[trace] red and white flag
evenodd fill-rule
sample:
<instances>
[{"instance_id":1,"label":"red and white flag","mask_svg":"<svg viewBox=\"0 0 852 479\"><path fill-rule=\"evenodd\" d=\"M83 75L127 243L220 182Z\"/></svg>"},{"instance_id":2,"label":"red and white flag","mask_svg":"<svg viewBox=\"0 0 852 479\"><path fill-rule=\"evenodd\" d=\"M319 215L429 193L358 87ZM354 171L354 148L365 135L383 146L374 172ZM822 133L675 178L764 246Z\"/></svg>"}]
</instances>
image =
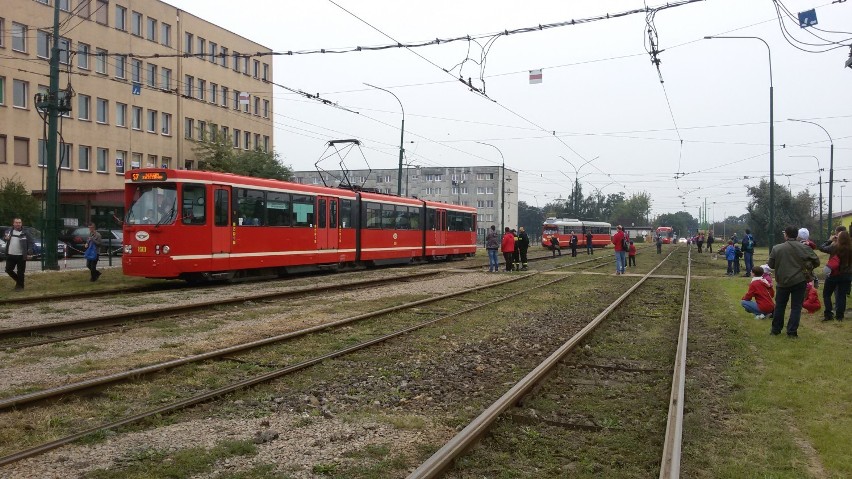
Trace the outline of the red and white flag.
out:
<instances>
[{"instance_id":1,"label":"red and white flag","mask_svg":"<svg viewBox=\"0 0 852 479\"><path fill-rule=\"evenodd\" d=\"M535 84L542 83L542 72L541 68L536 70L530 70L530 74L529 77L530 84Z\"/></svg>"}]
</instances>

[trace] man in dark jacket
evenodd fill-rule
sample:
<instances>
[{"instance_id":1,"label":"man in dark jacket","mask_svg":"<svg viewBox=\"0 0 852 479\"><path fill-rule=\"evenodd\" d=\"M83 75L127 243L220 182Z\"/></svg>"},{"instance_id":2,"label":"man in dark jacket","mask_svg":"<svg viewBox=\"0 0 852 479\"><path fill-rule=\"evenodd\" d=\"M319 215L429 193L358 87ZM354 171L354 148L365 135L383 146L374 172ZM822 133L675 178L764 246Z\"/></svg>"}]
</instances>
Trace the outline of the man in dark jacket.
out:
<instances>
[{"instance_id":1,"label":"man in dark jacket","mask_svg":"<svg viewBox=\"0 0 852 479\"><path fill-rule=\"evenodd\" d=\"M586 240L587 255L593 255L594 253L593 238L591 231L587 231L585 236Z\"/></svg>"},{"instance_id":2,"label":"man in dark jacket","mask_svg":"<svg viewBox=\"0 0 852 479\"><path fill-rule=\"evenodd\" d=\"M570 236L569 243L571 249L571 253L572 257L576 257L577 256L577 252L578 238L574 231L572 231Z\"/></svg>"},{"instance_id":3,"label":"man in dark jacket","mask_svg":"<svg viewBox=\"0 0 852 479\"><path fill-rule=\"evenodd\" d=\"M807 282L805 271L813 271L820 263L819 259L811 248L802 244L796 240L798 232L794 226L789 226L784 229L785 242L774 246L771 251L768 262L769 267L775 271L777 284L776 295L776 305L772 320L771 335L779 335L784 325L785 309L788 301L791 301L790 316L787 326L787 335L791 338L796 338Z\"/></svg>"},{"instance_id":4,"label":"man in dark jacket","mask_svg":"<svg viewBox=\"0 0 852 479\"><path fill-rule=\"evenodd\" d=\"M5 251L7 261L5 271L16 282L15 291L24 290L26 262L27 256L32 254L33 240L23 227L21 218L14 218L12 227L6 230L3 237L6 244Z\"/></svg>"},{"instance_id":5,"label":"man in dark jacket","mask_svg":"<svg viewBox=\"0 0 852 479\"><path fill-rule=\"evenodd\" d=\"M746 233L742 240L742 249L745 265L745 272L744 276L749 277L753 268L753 258L754 248L756 244L753 236L749 228L744 231Z\"/></svg>"},{"instance_id":6,"label":"man in dark jacket","mask_svg":"<svg viewBox=\"0 0 852 479\"><path fill-rule=\"evenodd\" d=\"M519 227L517 246L519 251L520 259L520 270L528 270L527 256L527 252L529 247L529 238L523 226Z\"/></svg>"},{"instance_id":7,"label":"man in dark jacket","mask_svg":"<svg viewBox=\"0 0 852 479\"><path fill-rule=\"evenodd\" d=\"M489 259L489 272L499 272L499 263L497 253L500 246L500 237L496 231L496 226L492 224L486 238L486 248Z\"/></svg>"}]
</instances>

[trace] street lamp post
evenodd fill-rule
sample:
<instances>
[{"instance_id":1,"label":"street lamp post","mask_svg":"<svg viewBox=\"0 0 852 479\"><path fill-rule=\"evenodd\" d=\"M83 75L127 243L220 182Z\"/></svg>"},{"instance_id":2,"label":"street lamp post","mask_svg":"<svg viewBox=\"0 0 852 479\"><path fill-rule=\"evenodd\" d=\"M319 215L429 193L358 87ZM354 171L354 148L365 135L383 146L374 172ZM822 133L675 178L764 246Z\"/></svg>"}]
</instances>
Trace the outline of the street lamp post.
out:
<instances>
[{"instance_id":1,"label":"street lamp post","mask_svg":"<svg viewBox=\"0 0 852 479\"><path fill-rule=\"evenodd\" d=\"M487 143L481 142L475 142L483 145L489 146L496 149L500 153L502 161L501 168L501 179L500 183L501 195L501 232L505 230L505 159L503 155L501 150L497 147L493 145Z\"/></svg>"},{"instance_id":2,"label":"street lamp post","mask_svg":"<svg viewBox=\"0 0 852 479\"><path fill-rule=\"evenodd\" d=\"M397 184L397 195L402 196L401 190L402 182L402 173L404 149L404 108L397 95L386 89L380 87L365 83L367 86L384 91L392 95L398 101L401 108L402 114L399 154L399 160Z\"/></svg>"},{"instance_id":3,"label":"street lamp post","mask_svg":"<svg viewBox=\"0 0 852 479\"><path fill-rule=\"evenodd\" d=\"M767 47L769 60L769 77L770 81L769 94L769 118L770 128L769 132L770 140L770 193L769 218L768 247L770 252L775 243L774 212L775 208L774 197L774 113L773 86L772 71L771 50L767 42L760 37L752 36L705 36L704 39L752 39L761 41Z\"/></svg>"},{"instance_id":4,"label":"street lamp post","mask_svg":"<svg viewBox=\"0 0 852 479\"><path fill-rule=\"evenodd\" d=\"M575 171L575 180L574 187L572 193L572 207L575 213L578 211L581 198L578 198L578 192L579 186L578 181L579 177L579 173L582 168L600 157L598 156L586 161L578 167L576 167L568 160L564 156L558 156L571 166Z\"/></svg>"},{"instance_id":5,"label":"street lamp post","mask_svg":"<svg viewBox=\"0 0 852 479\"><path fill-rule=\"evenodd\" d=\"M806 157L814 158L817 162L818 167L819 183L819 235L823 234L823 208L822 210L823 201L822 184L821 173L823 170L820 166L818 157L811 155L791 155L791 157L799 158Z\"/></svg>"},{"instance_id":6,"label":"street lamp post","mask_svg":"<svg viewBox=\"0 0 852 479\"><path fill-rule=\"evenodd\" d=\"M828 137L830 142L830 155L829 178L828 205L828 212L829 224L827 229L825 238L831 237L831 231L833 228L832 207L833 193L833 154L834 148L832 136L827 131L827 130L820 125L812 121L795 119L790 118L789 121L808 123L816 126L823 130Z\"/></svg>"}]
</instances>

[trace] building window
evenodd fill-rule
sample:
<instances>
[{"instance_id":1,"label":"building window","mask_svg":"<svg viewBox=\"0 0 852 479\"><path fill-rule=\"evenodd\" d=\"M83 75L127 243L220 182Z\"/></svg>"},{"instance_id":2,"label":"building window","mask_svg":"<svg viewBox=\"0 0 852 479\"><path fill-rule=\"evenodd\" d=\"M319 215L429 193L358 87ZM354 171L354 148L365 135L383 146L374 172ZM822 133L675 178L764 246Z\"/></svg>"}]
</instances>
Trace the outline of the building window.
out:
<instances>
[{"instance_id":1,"label":"building window","mask_svg":"<svg viewBox=\"0 0 852 479\"><path fill-rule=\"evenodd\" d=\"M82 171L89 171L90 169L91 151L91 147L82 145L78 147L78 169Z\"/></svg>"},{"instance_id":2,"label":"building window","mask_svg":"<svg viewBox=\"0 0 852 479\"><path fill-rule=\"evenodd\" d=\"M227 68L228 66L228 50L226 47L222 47L221 50L221 54L219 58L219 64L223 67Z\"/></svg>"},{"instance_id":3,"label":"building window","mask_svg":"<svg viewBox=\"0 0 852 479\"><path fill-rule=\"evenodd\" d=\"M149 63L147 66L147 83L149 87L156 88L157 84L158 75L157 66Z\"/></svg>"},{"instance_id":4,"label":"building window","mask_svg":"<svg viewBox=\"0 0 852 479\"><path fill-rule=\"evenodd\" d=\"M133 11L131 14L131 34L137 36L142 36L142 32L143 16L141 13Z\"/></svg>"},{"instance_id":5,"label":"building window","mask_svg":"<svg viewBox=\"0 0 852 479\"><path fill-rule=\"evenodd\" d=\"M493 194L495 193L495 189L493 186L489 186L485 188L485 193L488 194Z\"/></svg>"},{"instance_id":6,"label":"building window","mask_svg":"<svg viewBox=\"0 0 852 479\"><path fill-rule=\"evenodd\" d=\"M199 58L202 58L206 51L206 41L204 38L199 36L198 39L198 46L197 53L199 56Z\"/></svg>"},{"instance_id":7,"label":"building window","mask_svg":"<svg viewBox=\"0 0 852 479\"><path fill-rule=\"evenodd\" d=\"M162 45L167 46L171 46L171 26L165 23L161 23L161 31L160 40Z\"/></svg>"},{"instance_id":8,"label":"building window","mask_svg":"<svg viewBox=\"0 0 852 479\"><path fill-rule=\"evenodd\" d=\"M253 111L254 115L259 115L260 113L260 99L257 97L255 97L254 100L254 106Z\"/></svg>"},{"instance_id":9,"label":"building window","mask_svg":"<svg viewBox=\"0 0 852 479\"><path fill-rule=\"evenodd\" d=\"M244 134L243 149L248 150L249 150L250 147L251 133L247 131Z\"/></svg>"},{"instance_id":10,"label":"building window","mask_svg":"<svg viewBox=\"0 0 852 479\"><path fill-rule=\"evenodd\" d=\"M228 127L222 127L220 139L224 142L224 141L228 141L230 138L230 131Z\"/></svg>"},{"instance_id":11,"label":"building window","mask_svg":"<svg viewBox=\"0 0 852 479\"><path fill-rule=\"evenodd\" d=\"M140 168L142 161L142 153L131 153L131 168ZM126 152L122 152L122 157L126 159ZM121 171L117 171L117 173L124 173L124 169L122 166ZM122 161L122 165L124 165L124 161Z\"/></svg>"},{"instance_id":12,"label":"building window","mask_svg":"<svg viewBox=\"0 0 852 479\"><path fill-rule=\"evenodd\" d=\"M171 168L171 158L169 157L162 157L160 161L161 161L161 167L166 169Z\"/></svg>"},{"instance_id":13,"label":"building window","mask_svg":"<svg viewBox=\"0 0 852 479\"><path fill-rule=\"evenodd\" d=\"M13 80L13 106L19 108L28 108L29 89L29 83L21 80Z\"/></svg>"},{"instance_id":14,"label":"building window","mask_svg":"<svg viewBox=\"0 0 852 479\"><path fill-rule=\"evenodd\" d=\"M147 131L153 133L157 133L157 123L158 111L154 110L147 110Z\"/></svg>"},{"instance_id":15,"label":"building window","mask_svg":"<svg viewBox=\"0 0 852 479\"><path fill-rule=\"evenodd\" d=\"M229 95L229 90L228 88L223 86L222 89L222 100L221 105L225 107L227 107L229 99L228 97Z\"/></svg>"},{"instance_id":16,"label":"building window","mask_svg":"<svg viewBox=\"0 0 852 479\"><path fill-rule=\"evenodd\" d=\"M198 137L200 141L206 141L207 139L207 123L204 121L199 121L199 126L198 124L199 132Z\"/></svg>"},{"instance_id":17,"label":"building window","mask_svg":"<svg viewBox=\"0 0 852 479\"><path fill-rule=\"evenodd\" d=\"M434 175L426 175L426 181L434 182L435 181L442 181L442 175L436 175L432 174Z\"/></svg>"},{"instance_id":18,"label":"building window","mask_svg":"<svg viewBox=\"0 0 852 479\"><path fill-rule=\"evenodd\" d=\"M115 12L115 28L123 31L127 31L126 24L126 15L127 11L126 8L118 5L116 5Z\"/></svg>"},{"instance_id":19,"label":"building window","mask_svg":"<svg viewBox=\"0 0 852 479\"><path fill-rule=\"evenodd\" d=\"M83 94L78 94L78 119L83 120L90 120L90 111L91 97Z\"/></svg>"},{"instance_id":20,"label":"building window","mask_svg":"<svg viewBox=\"0 0 852 479\"><path fill-rule=\"evenodd\" d=\"M115 155L116 173L123 173L125 168L125 164L127 155L127 152L122 150L116 150Z\"/></svg>"},{"instance_id":21,"label":"building window","mask_svg":"<svg viewBox=\"0 0 852 479\"><path fill-rule=\"evenodd\" d=\"M14 165L29 165L29 138L24 138L14 137Z\"/></svg>"},{"instance_id":22,"label":"building window","mask_svg":"<svg viewBox=\"0 0 852 479\"><path fill-rule=\"evenodd\" d=\"M269 145L270 137L265 135L264 134L263 141L263 151L267 153L269 153Z\"/></svg>"},{"instance_id":23,"label":"building window","mask_svg":"<svg viewBox=\"0 0 852 479\"><path fill-rule=\"evenodd\" d=\"M210 98L210 102L214 104L218 104L218 85L215 83L211 83L210 92L211 93Z\"/></svg>"},{"instance_id":24,"label":"building window","mask_svg":"<svg viewBox=\"0 0 852 479\"><path fill-rule=\"evenodd\" d=\"M185 75L185 91L184 95L191 98L193 97L194 87L194 77L193 77L189 75Z\"/></svg>"},{"instance_id":25,"label":"building window","mask_svg":"<svg viewBox=\"0 0 852 479\"><path fill-rule=\"evenodd\" d=\"M184 128L185 138L189 139L193 139L194 121L192 118L185 118L185 126Z\"/></svg>"},{"instance_id":26,"label":"building window","mask_svg":"<svg viewBox=\"0 0 852 479\"><path fill-rule=\"evenodd\" d=\"M71 155L72 145L65 143L60 143L59 148L59 168L69 170L71 162Z\"/></svg>"},{"instance_id":27,"label":"building window","mask_svg":"<svg viewBox=\"0 0 852 479\"><path fill-rule=\"evenodd\" d=\"M233 71L238 72L239 72L239 60L240 56L239 52L235 51L234 51L232 57L233 55L233 63L232 68L233 66Z\"/></svg>"},{"instance_id":28,"label":"building window","mask_svg":"<svg viewBox=\"0 0 852 479\"><path fill-rule=\"evenodd\" d=\"M43 58L50 58L50 35L46 32L39 30L37 32L37 49L36 53L38 57Z\"/></svg>"},{"instance_id":29,"label":"building window","mask_svg":"<svg viewBox=\"0 0 852 479\"><path fill-rule=\"evenodd\" d=\"M264 81L268 81L269 79L269 65L265 63L263 63L263 73L262 80Z\"/></svg>"},{"instance_id":30,"label":"building window","mask_svg":"<svg viewBox=\"0 0 852 479\"><path fill-rule=\"evenodd\" d=\"M478 173L477 172L476 179L480 181L489 180L494 180L494 173Z\"/></svg>"},{"instance_id":31,"label":"building window","mask_svg":"<svg viewBox=\"0 0 852 479\"><path fill-rule=\"evenodd\" d=\"M157 155L148 155L147 160L146 167L151 168L155 168L159 166L157 160Z\"/></svg>"},{"instance_id":32,"label":"building window","mask_svg":"<svg viewBox=\"0 0 852 479\"><path fill-rule=\"evenodd\" d=\"M5 100L6 85L6 81L5 77L1 76L0 77L0 105L5 105L6 101Z\"/></svg>"},{"instance_id":33,"label":"building window","mask_svg":"<svg viewBox=\"0 0 852 479\"><path fill-rule=\"evenodd\" d=\"M78 68L82 69L87 70L89 69L89 65L90 45L83 43L79 43L77 50L78 64Z\"/></svg>"},{"instance_id":34,"label":"building window","mask_svg":"<svg viewBox=\"0 0 852 479\"><path fill-rule=\"evenodd\" d=\"M240 144L241 134L241 130L237 129L234 129L233 136L233 147L235 148L239 148Z\"/></svg>"},{"instance_id":35,"label":"building window","mask_svg":"<svg viewBox=\"0 0 852 479\"><path fill-rule=\"evenodd\" d=\"M162 113L161 124L162 130L162 134L167 136L171 136L171 114L167 113Z\"/></svg>"},{"instance_id":36,"label":"building window","mask_svg":"<svg viewBox=\"0 0 852 479\"><path fill-rule=\"evenodd\" d=\"M242 70L243 74L248 75L250 74L249 68L249 56L244 56L243 59L243 66Z\"/></svg>"},{"instance_id":37,"label":"building window","mask_svg":"<svg viewBox=\"0 0 852 479\"><path fill-rule=\"evenodd\" d=\"M77 10L77 15L82 18L86 19L90 19L90 6L91 0L79 0Z\"/></svg>"},{"instance_id":38,"label":"building window","mask_svg":"<svg viewBox=\"0 0 852 479\"><path fill-rule=\"evenodd\" d=\"M25 25L12 22L12 30L11 34L12 38L12 49L16 51L23 52L27 52L27 43L28 27Z\"/></svg>"},{"instance_id":39,"label":"building window","mask_svg":"<svg viewBox=\"0 0 852 479\"><path fill-rule=\"evenodd\" d=\"M108 100L100 98L96 98L96 122L104 124L108 123Z\"/></svg>"},{"instance_id":40,"label":"building window","mask_svg":"<svg viewBox=\"0 0 852 479\"><path fill-rule=\"evenodd\" d=\"M140 130L142 121L142 108L140 107L133 106L131 112L131 128L135 130Z\"/></svg>"},{"instance_id":41,"label":"building window","mask_svg":"<svg viewBox=\"0 0 852 479\"><path fill-rule=\"evenodd\" d=\"M147 21L147 39L156 43L157 39L157 20L148 16Z\"/></svg>"},{"instance_id":42,"label":"building window","mask_svg":"<svg viewBox=\"0 0 852 479\"><path fill-rule=\"evenodd\" d=\"M184 53L187 54L192 54L193 49L194 37L191 33L186 32L185 34L184 43Z\"/></svg>"},{"instance_id":43,"label":"building window","mask_svg":"<svg viewBox=\"0 0 852 479\"><path fill-rule=\"evenodd\" d=\"M115 70L116 72L115 76L120 79L126 79L126 56L120 55L115 56Z\"/></svg>"},{"instance_id":44,"label":"building window","mask_svg":"<svg viewBox=\"0 0 852 479\"><path fill-rule=\"evenodd\" d=\"M194 167L194 161L192 160L185 160L184 163L184 169L188 170L192 170Z\"/></svg>"},{"instance_id":45,"label":"building window","mask_svg":"<svg viewBox=\"0 0 852 479\"><path fill-rule=\"evenodd\" d=\"M135 83L141 83L142 62L141 60L133 59L131 61L131 81Z\"/></svg>"},{"instance_id":46,"label":"building window","mask_svg":"<svg viewBox=\"0 0 852 479\"><path fill-rule=\"evenodd\" d=\"M108 0L96 0L95 19L96 22L103 25L108 25Z\"/></svg>"},{"instance_id":47,"label":"building window","mask_svg":"<svg viewBox=\"0 0 852 479\"><path fill-rule=\"evenodd\" d=\"M260 76L260 63L258 60L254 60L253 63L253 78L258 79Z\"/></svg>"},{"instance_id":48,"label":"building window","mask_svg":"<svg viewBox=\"0 0 852 479\"><path fill-rule=\"evenodd\" d=\"M234 110L239 110L240 105L239 104L240 91L238 90L234 90L234 97L233 106Z\"/></svg>"},{"instance_id":49,"label":"building window","mask_svg":"<svg viewBox=\"0 0 852 479\"><path fill-rule=\"evenodd\" d=\"M126 127L127 109L127 104L116 102L116 126L121 127Z\"/></svg>"},{"instance_id":50,"label":"building window","mask_svg":"<svg viewBox=\"0 0 852 479\"><path fill-rule=\"evenodd\" d=\"M269 100L263 100L263 117L265 118L269 118Z\"/></svg>"},{"instance_id":51,"label":"building window","mask_svg":"<svg viewBox=\"0 0 852 479\"><path fill-rule=\"evenodd\" d=\"M167 68L162 68L161 88L165 90L171 90L171 84L172 70Z\"/></svg>"},{"instance_id":52,"label":"building window","mask_svg":"<svg viewBox=\"0 0 852 479\"><path fill-rule=\"evenodd\" d=\"M96 159L97 165L96 164L97 172L102 173L107 173L109 150L104 148L97 148L97 157Z\"/></svg>"},{"instance_id":53,"label":"building window","mask_svg":"<svg viewBox=\"0 0 852 479\"><path fill-rule=\"evenodd\" d=\"M69 12L70 10L70 0L58 0L58 5L60 10L62 11Z\"/></svg>"},{"instance_id":54,"label":"building window","mask_svg":"<svg viewBox=\"0 0 852 479\"><path fill-rule=\"evenodd\" d=\"M0 18L0 48L6 47L5 46L5 20L2 18Z\"/></svg>"},{"instance_id":55,"label":"building window","mask_svg":"<svg viewBox=\"0 0 852 479\"><path fill-rule=\"evenodd\" d=\"M95 72L106 75L107 73L107 56L108 52L105 50L97 48L96 51L96 55L95 59L96 61Z\"/></svg>"},{"instance_id":56,"label":"building window","mask_svg":"<svg viewBox=\"0 0 852 479\"><path fill-rule=\"evenodd\" d=\"M198 99L201 100L205 100L206 86L206 81L202 79L198 79L198 90L197 88L198 95Z\"/></svg>"},{"instance_id":57,"label":"building window","mask_svg":"<svg viewBox=\"0 0 852 479\"><path fill-rule=\"evenodd\" d=\"M209 42L209 50L210 54L209 61L212 63L216 63L216 57L218 53L218 45L214 42L210 41L212 42Z\"/></svg>"},{"instance_id":58,"label":"building window","mask_svg":"<svg viewBox=\"0 0 852 479\"><path fill-rule=\"evenodd\" d=\"M255 134L254 137L254 148L255 150L260 149L262 145L261 142L261 135L259 134Z\"/></svg>"}]
</instances>

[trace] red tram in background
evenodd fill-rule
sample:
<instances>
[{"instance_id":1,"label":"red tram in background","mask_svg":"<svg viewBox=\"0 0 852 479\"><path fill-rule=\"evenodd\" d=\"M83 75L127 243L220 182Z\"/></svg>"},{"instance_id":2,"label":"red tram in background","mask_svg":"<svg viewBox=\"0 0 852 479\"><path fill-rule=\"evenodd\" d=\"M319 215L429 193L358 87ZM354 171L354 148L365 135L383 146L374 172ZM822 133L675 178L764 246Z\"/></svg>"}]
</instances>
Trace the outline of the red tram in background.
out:
<instances>
[{"instance_id":1,"label":"red tram in background","mask_svg":"<svg viewBox=\"0 0 852 479\"><path fill-rule=\"evenodd\" d=\"M550 248L550 237L557 236L561 249L570 248L569 242L572 232L576 234L578 239L578 248L586 248L586 233L591 231L593 247L600 248L605 247L611 243L611 224L604 222L583 221L576 219L547 218L543 224L542 237L542 247Z\"/></svg>"},{"instance_id":2,"label":"red tram in background","mask_svg":"<svg viewBox=\"0 0 852 479\"><path fill-rule=\"evenodd\" d=\"M673 228L671 227L661 226L656 229L656 234L662 237L662 244L671 244L673 241Z\"/></svg>"},{"instance_id":3,"label":"red tram in background","mask_svg":"<svg viewBox=\"0 0 852 479\"><path fill-rule=\"evenodd\" d=\"M125 206L123 273L132 276L192 280L230 279L265 274L282 274L320 268L341 268L462 258L476 254L476 208L352 190L294 183L204 171L159 169L134 169L125 173Z\"/></svg>"}]
</instances>

